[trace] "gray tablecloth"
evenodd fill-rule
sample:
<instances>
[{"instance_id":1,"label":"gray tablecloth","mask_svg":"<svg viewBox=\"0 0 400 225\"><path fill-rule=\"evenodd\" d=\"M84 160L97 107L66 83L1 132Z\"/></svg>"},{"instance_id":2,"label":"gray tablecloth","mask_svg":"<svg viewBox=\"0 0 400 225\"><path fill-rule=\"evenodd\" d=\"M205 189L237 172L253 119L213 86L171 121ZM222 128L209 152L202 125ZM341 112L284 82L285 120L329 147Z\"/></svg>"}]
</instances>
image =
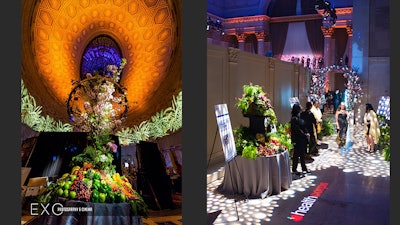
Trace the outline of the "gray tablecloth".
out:
<instances>
[{"instance_id":1,"label":"gray tablecloth","mask_svg":"<svg viewBox=\"0 0 400 225\"><path fill-rule=\"evenodd\" d=\"M219 187L219 191L222 193L243 195L249 198L264 198L270 195L279 194L280 192L289 188L292 182L292 176L290 170L290 157L288 151L276 155L265 157L257 157L255 160L237 156L227 164L226 163L224 177L223 181Z\"/></svg>"}]
</instances>

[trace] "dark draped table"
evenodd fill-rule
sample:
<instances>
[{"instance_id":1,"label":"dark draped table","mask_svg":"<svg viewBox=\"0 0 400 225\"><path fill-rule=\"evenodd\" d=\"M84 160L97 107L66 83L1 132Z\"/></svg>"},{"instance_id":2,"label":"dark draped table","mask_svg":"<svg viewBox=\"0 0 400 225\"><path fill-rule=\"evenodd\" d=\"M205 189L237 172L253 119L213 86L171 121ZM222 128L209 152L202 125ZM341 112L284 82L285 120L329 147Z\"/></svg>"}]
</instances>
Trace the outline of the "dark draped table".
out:
<instances>
[{"instance_id":1,"label":"dark draped table","mask_svg":"<svg viewBox=\"0 0 400 225\"><path fill-rule=\"evenodd\" d=\"M234 194L243 195L249 198L264 198L267 196L278 194L282 191L288 189L292 182L292 177L290 167L290 157L288 151L271 156L263 157L257 157L255 160L242 157L243 156L237 156L227 164L226 163L224 177L222 182L218 189L222 194Z\"/></svg>"},{"instance_id":2,"label":"dark draped table","mask_svg":"<svg viewBox=\"0 0 400 225\"><path fill-rule=\"evenodd\" d=\"M143 225L141 216L133 216L130 203L96 203L73 200L68 200L66 201L61 201L58 203L51 203L47 206L45 206L46 210L39 213L40 215L37 220L37 224L46 225ZM62 208L62 212L56 209L58 208ZM43 209L40 205L36 208Z\"/></svg>"}]
</instances>

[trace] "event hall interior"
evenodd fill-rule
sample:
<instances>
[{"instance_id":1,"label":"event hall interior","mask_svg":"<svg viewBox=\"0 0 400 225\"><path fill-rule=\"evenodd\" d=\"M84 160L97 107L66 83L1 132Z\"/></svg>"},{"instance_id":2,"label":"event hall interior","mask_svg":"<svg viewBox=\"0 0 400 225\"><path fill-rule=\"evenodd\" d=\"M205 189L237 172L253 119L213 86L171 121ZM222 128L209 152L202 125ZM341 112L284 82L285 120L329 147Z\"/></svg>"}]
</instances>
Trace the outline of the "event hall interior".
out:
<instances>
[{"instance_id":1,"label":"event hall interior","mask_svg":"<svg viewBox=\"0 0 400 225\"><path fill-rule=\"evenodd\" d=\"M278 0L233 1L207 0L207 182L207 192L206 207L208 224L289 224L296 222L303 224L390 224L390 75L391 71L390 10L389 1L367 0ZM311 153L312 147L311 136L307 142L304 156L305 168L293 166L295 155L300 154L294 145L294 134L292 108L295 103L306 109L306 102L319 102L317 113L312 113L321 126L315 125L305 131L316 134L317 153ZM367 129L371 131L366 115L372 115L372 111L367 111L367 103L372 104L379 133L371 148L366 144L372 136L366 135ZM348 125L342 125L338 115L343 114L340 105L343 101ZM343 139L338 126L346 126Z\"/></svg>"},{"instance_id":2,"label":"event hall interior","mask_svg":"<svg viewBox=\"0 0 400 225\"><path fill-rule=\"evenodd\" d=\"M182 174L182 20L182 1L154 0L102 0L98 1L64 0L23 0L21 6L21 189L21 224L72 224L116 224L154 224L161 223L181 224ZM57 210L53 207L62 205Z\"/></svg>"},{"instance_id":3,"label":"event hall interior","mask_svg":"<svg viewBox=\"0 0 400 225\"><path fill-rule=\"evenodd\" d=\"M246 1L206 0L204 12L194 3L183 4L181 0L22 0L21 5L21 83L21 190L20 194L21 224L132 224L155 225L203 224L204 219L209 224L287 224L295 222L302 224L389 224L390 174L390 77L391 70L390 9L389 0L252 0ZM293 101L305 108L308 98L319 99L326 96L322 118L322 133L318 141L318 154L305 159L309 174L291 174L292 144L274 149L264 146L264 155L250 160L234 152L227 162L224 143L233 143L233 134L219 126L216 109L223 109L235 134L238 127L253 128L253 121L236 106L242 96L245 85L259 85L274 116L261 120L262 140L272 140L269 135L287 133ZM367 152L364 117L366 103L371 103L379 116L381 136L374 152ZM345 148L340 149L336 141L335 100L340 94L350 114ZM204 115L186 114L192 110L185 107L201 100L201 94L192 95L194 88L186 85L199 77L205 78L206 102ZM183 146L192 155L201 155L207 164L195 169L182 171ZM203 115L206 129L204 138L190 122L195 119L200 126ZM186 189L201 180L194 171L204 171L205 183L191 190ZM193 61L196 66L204 66L206 73L201 74L193 68L185 69ZM189 49L195 45L205 50L203 55ZM51 211L63 204L65 212ZM200 206L200 212L192 209L192 203ZM197 138L191 142L182 139L189 136ZM190 34L205 33L190 40ZM202 13L201 18L194 18L198 10ZM185 168L197 163L188 161ZM195 26L199 19L204 26ZM249 156L260 154L253 151Z\"/></svg>"}]
</instances>

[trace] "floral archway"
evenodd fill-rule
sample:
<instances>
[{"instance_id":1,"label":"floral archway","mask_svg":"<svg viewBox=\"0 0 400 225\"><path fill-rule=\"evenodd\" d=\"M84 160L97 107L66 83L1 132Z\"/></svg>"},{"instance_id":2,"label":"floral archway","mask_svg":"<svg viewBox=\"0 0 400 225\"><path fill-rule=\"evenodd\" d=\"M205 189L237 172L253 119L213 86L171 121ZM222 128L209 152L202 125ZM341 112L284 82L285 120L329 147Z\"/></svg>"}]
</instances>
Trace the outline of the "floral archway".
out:
<instances>
[{"instance_id":1,"label":"floral archway","mask_svg":"<svg viewBox=\"0 0 400 225\"><path fill-rule=\"evenodd\" d=\"M347 66L332 65L320 69L312 76L311 87L312 92L320 97L326 92L324 90L327 84L326 73L334 71L334 72L343 73L344 78L346 78L347 82L345 85L346 90L345 93L346 104L347 108L352 110L363 94L361 88L359 75L357 71L352 69Z\"/></svg>"}]
</instances>

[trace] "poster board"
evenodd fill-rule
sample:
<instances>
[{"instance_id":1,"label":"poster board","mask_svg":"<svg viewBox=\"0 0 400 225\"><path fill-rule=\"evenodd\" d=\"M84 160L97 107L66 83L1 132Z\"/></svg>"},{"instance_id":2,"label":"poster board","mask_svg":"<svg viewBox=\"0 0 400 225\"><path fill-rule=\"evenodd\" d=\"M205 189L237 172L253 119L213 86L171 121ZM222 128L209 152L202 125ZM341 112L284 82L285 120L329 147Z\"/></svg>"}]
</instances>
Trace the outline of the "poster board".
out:
<instances>
[{"instance_id":1,"label":"poster board","mask_svg":"<svg viewBox=\"0 0 400 225\"><path fill-rule=\"evenodd\" d=\"M231 161L237 154L231 123L228 111L227 104L219 104L214 106L215 108L215 112L220 136L224 154L225 158L225 160L227 163Z\"/></svg>"}]
</instances>

